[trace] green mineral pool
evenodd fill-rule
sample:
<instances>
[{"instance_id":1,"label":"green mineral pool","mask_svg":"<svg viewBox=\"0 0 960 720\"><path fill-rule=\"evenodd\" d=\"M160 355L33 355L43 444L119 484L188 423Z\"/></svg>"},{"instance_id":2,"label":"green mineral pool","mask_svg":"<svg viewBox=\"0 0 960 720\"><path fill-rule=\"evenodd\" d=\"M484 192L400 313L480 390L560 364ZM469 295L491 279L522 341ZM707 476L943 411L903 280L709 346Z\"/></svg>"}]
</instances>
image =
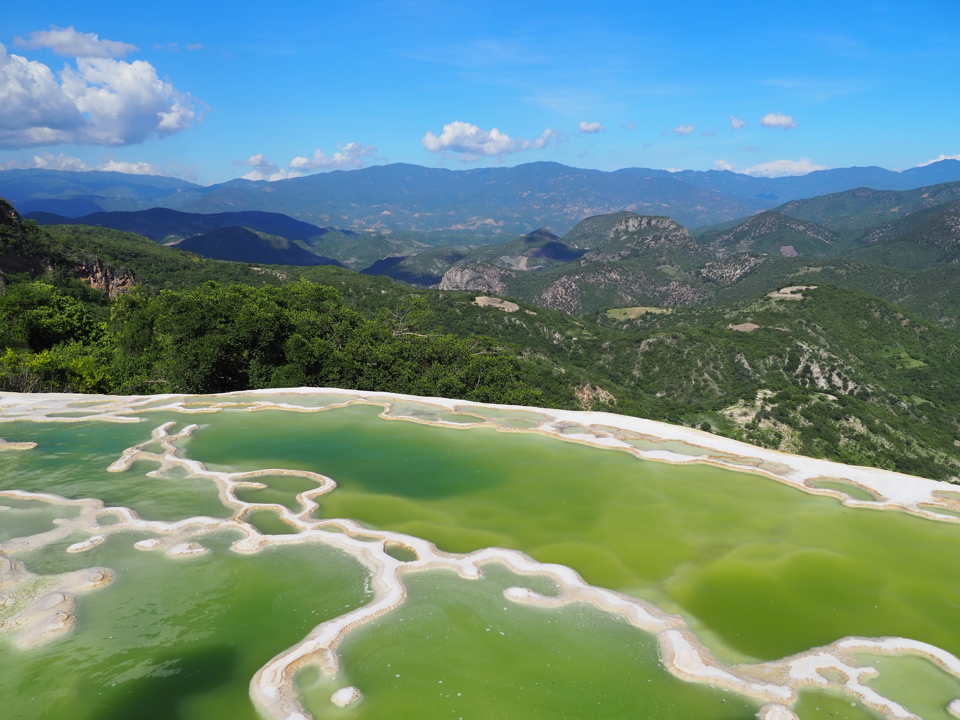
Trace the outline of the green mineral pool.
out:
<instances>
[{"instance_id":1,"label":"green mineral pool","mask_svg":"<svg viewBox=\"0 0 960 720\"><path fill-rule=\"evenodd\" d=\"M781 455L689 431L623 418L363 393L278 391L163 399L0 395L0 532L0 681L5 719L191 719L590 718L809 720L879 718L948 720L960 716L960 518L950 512L955 495L942 483ZM830 488L850 503L815 491Z\"/></svg>"}]
</instances>

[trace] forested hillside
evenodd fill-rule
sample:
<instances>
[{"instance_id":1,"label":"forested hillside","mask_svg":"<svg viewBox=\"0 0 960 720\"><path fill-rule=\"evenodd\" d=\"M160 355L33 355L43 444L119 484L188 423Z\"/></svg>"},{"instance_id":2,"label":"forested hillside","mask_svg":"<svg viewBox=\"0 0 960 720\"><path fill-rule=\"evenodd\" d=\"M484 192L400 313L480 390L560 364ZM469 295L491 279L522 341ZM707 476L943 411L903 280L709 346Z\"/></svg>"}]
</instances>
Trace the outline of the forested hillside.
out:
<instances>
[{"instance_id":1,"label":"forested hillside","mask_svg":"<svg viewBox=\"0 0 960 720\"><path fill-rule=\"evenodd\" d=\"M960 335L869 295L831 286L826 267L806 280L806 289L784 292L757 291L744 298L707 308L644 309L579 317L527 304L484 300L475 292L448 292L418 288L340 268L268 266L210 260L127 233L99 228L64 226L45 230L23 221L7 205L0 228L0 389L103 392L213 392L254 387L323 385L452 396L484 401L608 409L694 426L768 446L948 479L960 476L960 356ZM555 242L540 236L531 245Z\"/></svg>"}]
</instances>

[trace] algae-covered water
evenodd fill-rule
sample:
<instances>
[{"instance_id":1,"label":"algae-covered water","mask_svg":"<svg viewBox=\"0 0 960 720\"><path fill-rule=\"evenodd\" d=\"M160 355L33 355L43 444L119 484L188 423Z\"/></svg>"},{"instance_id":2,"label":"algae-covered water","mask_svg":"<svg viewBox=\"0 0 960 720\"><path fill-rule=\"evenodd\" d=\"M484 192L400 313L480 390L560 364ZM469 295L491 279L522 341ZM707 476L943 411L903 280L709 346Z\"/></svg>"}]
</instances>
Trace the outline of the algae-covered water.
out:
<instances>
[{"instance_id":1,"label":"algae-covered water","mask_svg":"<svg viewBox=\"0 0 960 720\"><path fill-rule=\"evenodd\" d=\"M701 464L674 464L638 458L635 453L582 444L583 425L551 428L549 412L434 405L380 397L338 408L356 396L279 394L169 400L51 401L57 411L17 412L18 395L0 396L0 438L37 447L0 452L0 557L21 564L0 572L0 682L5 718L269 718L476 718L618 718L747 720L778 709L771 719L951 718L949 706L960 694L960 584L960 522L928 519L894 509L854 508L812 490L828 489L862 502L879 497L840 477L789 485L759 474ZM921 649L874 652L831 645L848 637L917 640ZM670 631L691 637L707 672L664 655ZM105 567L113 580L93 589L76 583L74 574ZM804 681L806 658L823 645L827 664ZM654 613L644 627L609 602ZM682 442L659 443L644 438L643 448L683 451ZM357 688L347 708L332 701L341 688ZM509 588L531 588L532 601L516 601Z\"/></svg>"}]
</instances>

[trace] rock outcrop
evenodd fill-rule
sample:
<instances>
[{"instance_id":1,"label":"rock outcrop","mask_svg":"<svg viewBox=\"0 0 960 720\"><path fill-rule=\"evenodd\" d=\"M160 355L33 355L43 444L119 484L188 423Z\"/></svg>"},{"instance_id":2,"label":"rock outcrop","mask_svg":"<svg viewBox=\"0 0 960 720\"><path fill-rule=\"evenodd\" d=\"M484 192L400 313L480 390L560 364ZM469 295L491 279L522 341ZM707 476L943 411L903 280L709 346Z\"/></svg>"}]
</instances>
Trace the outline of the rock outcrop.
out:
<instances>
[{"instance_id":1,"label":"rock outcrop","mask_svg":"<svg viewBox=\"0 0 960 720\"><path fill-rule=\"evenodd\" d=\"M749 255L737 255L719 261L707 263L697 272L703 279L723 285L732 285L761 265L765 258Z\"/></svg>"},{"instance_id":2,"label":"rock outcrop","mask_svg":"<svg viewBox=\"0 0 960 720\"><path fill-rule=\"evenodd\" d=\"M575 393L578 405L584 410L591 410L598 406L603 406L608 407L615 406L617 402L615 397L611 393L600 387L587 383L576 388Z\"/></svg>"},{"instance_id":3,"label":"rock outcrop","mask_svg":"<svg viewBox=\"0 0 960 720\"><path fill-rule=\"evenodd\" d=\"M512 272L486 264L472 264L452 267L444 273L439 286L440 290L467 290L483 292L493 294L503 294L507 288L506 281L512 277Z\"/></svg>"},{"instance_id":4,"label":"rock outcrop","mask_svg":"<svg viewBox=\"0 0 960 720\"><path fill-rule=\"evenodd\" d=\"M103 291L112 299L133 289L136 284L136 279L133 273L129 271L115 271L112 267L106 266L98 259L91 263L85 263L75 266L76 275L90 284L92 288Z\"/></svg>"}]
</instances>

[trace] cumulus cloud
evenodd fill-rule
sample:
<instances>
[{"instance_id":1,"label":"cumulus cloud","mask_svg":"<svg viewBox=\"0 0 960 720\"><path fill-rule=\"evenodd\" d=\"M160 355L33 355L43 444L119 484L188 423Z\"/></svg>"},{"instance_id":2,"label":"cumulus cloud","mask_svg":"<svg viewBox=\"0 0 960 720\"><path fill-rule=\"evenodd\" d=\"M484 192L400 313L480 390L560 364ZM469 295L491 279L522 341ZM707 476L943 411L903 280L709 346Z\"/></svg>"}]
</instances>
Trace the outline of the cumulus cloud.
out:
<instances>
[{"instance_id":1,"label":"cumulus cloud","mask_svg":"<svg viewBox=\"0 0 960 720\"><path fill-rule=\"evenodd\" d=\"M104 171L117 172L129 174L150 175L158 175L162 173L155 166L150 163L142 161L120 161L110 160L101 164L97 169Z\"/></svg>"},{"instance_id":2,"label":"cumulus cloud","mask_svg":"<svg viewBox=\"0 0 960 720\"><path fill-rule=\"evenodd\" d=\"M300 177L316 170L353 169L364 166L369 159L376 155L377 147L367 146L357 142L349 142L339 146L335 152L329 155L319 148L310 156L299 155L292 158L286 167L281 167L261 153L251 155L240 164L250 168L242 177L249 180L260 181L260 180L273 181Z\"/></svg>"},{"instance_id":3,"label":"cumulus cloud","mask_svg":"<svg viewBox=\"0 0 960 720\"><path fill-rule=\"evenodd\" d=\"M421 142L424 148L432 152L440 152L447 151L463 155L466 159L501 155L534 149L541 149L557 138L554 130L546 129L537 137L533 139L512 138L498 129L484 130L473 124L460 121L456 121L445 124L439 136L428 131L423 137Z\"/></svg>"},{"instance_id":4,"label":"cumulus cloud","mask_svg":"<svg viewBox=\"0 0 960 720\"><path fill-rule=\"evenodd\" d=\"M735 168L734 165L724 160L716 160L714 163L714 168L718 170L735 172Z\"/></svg>"},{"instance_id":5,"label":"cumulus cloud","mask_svg":"<svg viewBox=\"0 0 960 720\"><path fill-rule=\"evenodd\" d=\"M81 33L72 26L64 28L53 26L48 30L34 31L25 38L16 37L14 42L17 46L29 49L49 49L59 55L71 57L117 58L137 50L137 46L127 43L102 39L95 33Z\"/></svg>"},{"instance_id":6,"label":"cumulus cloud","mask_svg":"<svg viewBox=\"0 0 960 720\"><path fill-rule=\"evenodd\" d=\"M788 129L796 128L797 124L793 117L789 115L778 113L768 113L761 118L761 125L765 127Z\"/></svg>"},{"instance_id":7,"label":"cumulus cloud","mask_svg":"<svg viewBox=\"0 0 960 720\"><path fill-rule=\"evenodd\" d=\"M42 153L33 155L29 160L12 160L4 163L3 169L44 169L57 170L80 171L90 170L91 168L88 164L79 158L66 155L62 153Z\"/></svg>"},{"instance_id":8,"label":"cumulus cloud","mask_svg":"<svg viewBox=\"0 0 960 720\"><path fill-rule=\"evenodd\" d=\"M674 128L673 132L678 135L688 135L692 134L695 130L695 125L685 124L684 125L680 125Z\"/></svg>"},{"instance_id":9,"label":"cumulus cloud","mask_svg":"<svg viewBox=\"0 0 960 720\"><path fill-rule=\"evenodd\" d=\"M263 153L258 153L248 157L242 164L251 168L249 171L242 176L244 179L257 181L262 180L274 181L298 176L300 173L292 173L286 170L282 170L277 164L270 160Z\"/></svg>"},{"instance_id":10,"label":"cumulus cloud","mask_svg":"<svg viewBox=\"0 0 960 720\"><path fill-rule=\"evenodd\" d=\"M950 155L945 154L941 154L935 158L929 160L918 164L916 167L922 167L946 160L960 160L960 154Z\"/></svg>"},{"instance_id":11,"label":"cumulus cloud","mask_svg":"<svg viewBox=\"0 0 960 720\"><path fill-rule=\"evenodd\" d=\"M95 170L147 175L158 175L163 174L158 168L150 163L141 161L125 161L107 160L98 164L92 165L79 158L61 153L37 153L27 160L12 160L0 164L0 169L42 169L72 171L88 171Z\"/></svg>"},{"instance_id":12,"label":"cumulus cloud","mask_svg":"<svg viewBox=\"0 0 960 720\"><path fill-rule=\"evenodd\" d=\"M601 123L596 121L580 121L578 127L580 133L591 134L600 132L604 129Z\"/></svg>"},{"instance_id":13,"label":"cumulus cloud","mask_svg":"<svg viewBox=\"0 0 960 720\"><path fill-rule=\"evenodd\" d=\"M798 160L778 160L761 163L745 169L744 173L756 176L770 178L788 176L802 175L819 170L827 169L823 165L818 165L808 158L802 158Z\"/></svg>"},{"instance_id":14,"label":"cumulus cloud","mask_svg":"<svg viewBox=\"0 0 960 720\"><path fill-rule=\"evenodd\" d=\"M8 52L4 45L0 43L0 147L12 148L62 144L126 145L141 142L151 137L169 135L192 125L198 118L197 103L190 97L159 77L155 68L146 61L128 62L107 57L78 57L72 66L68 64L57 75L45 64Z\"/></svg>"},{"instance_id":15,"label":"cumulus cloud","mask_svg":"<svg viewBox=\"0 0 960 720\"><path fill-rule=\"evenodd\" d=\"M328 156L322 149L316 149L311 157L303 156L296 156L289 163L290 168L297 170L338 169L349 169L362 167L368 158L376 154L377 148L373 146L365 146L357 142L348 142L338 147L337 151Z\"/></svg>"},{"instance_id":16,"label":"cumulus cloud","mask_svg":"<svg viewBox=\"0 0 960 720\"><path fill-rule=\"evenodd\" d=\"M738 117L730 115L729 120L731 128L735 130L740 129L746 126L746 121Z\"/></svg>"}]
</instances>

